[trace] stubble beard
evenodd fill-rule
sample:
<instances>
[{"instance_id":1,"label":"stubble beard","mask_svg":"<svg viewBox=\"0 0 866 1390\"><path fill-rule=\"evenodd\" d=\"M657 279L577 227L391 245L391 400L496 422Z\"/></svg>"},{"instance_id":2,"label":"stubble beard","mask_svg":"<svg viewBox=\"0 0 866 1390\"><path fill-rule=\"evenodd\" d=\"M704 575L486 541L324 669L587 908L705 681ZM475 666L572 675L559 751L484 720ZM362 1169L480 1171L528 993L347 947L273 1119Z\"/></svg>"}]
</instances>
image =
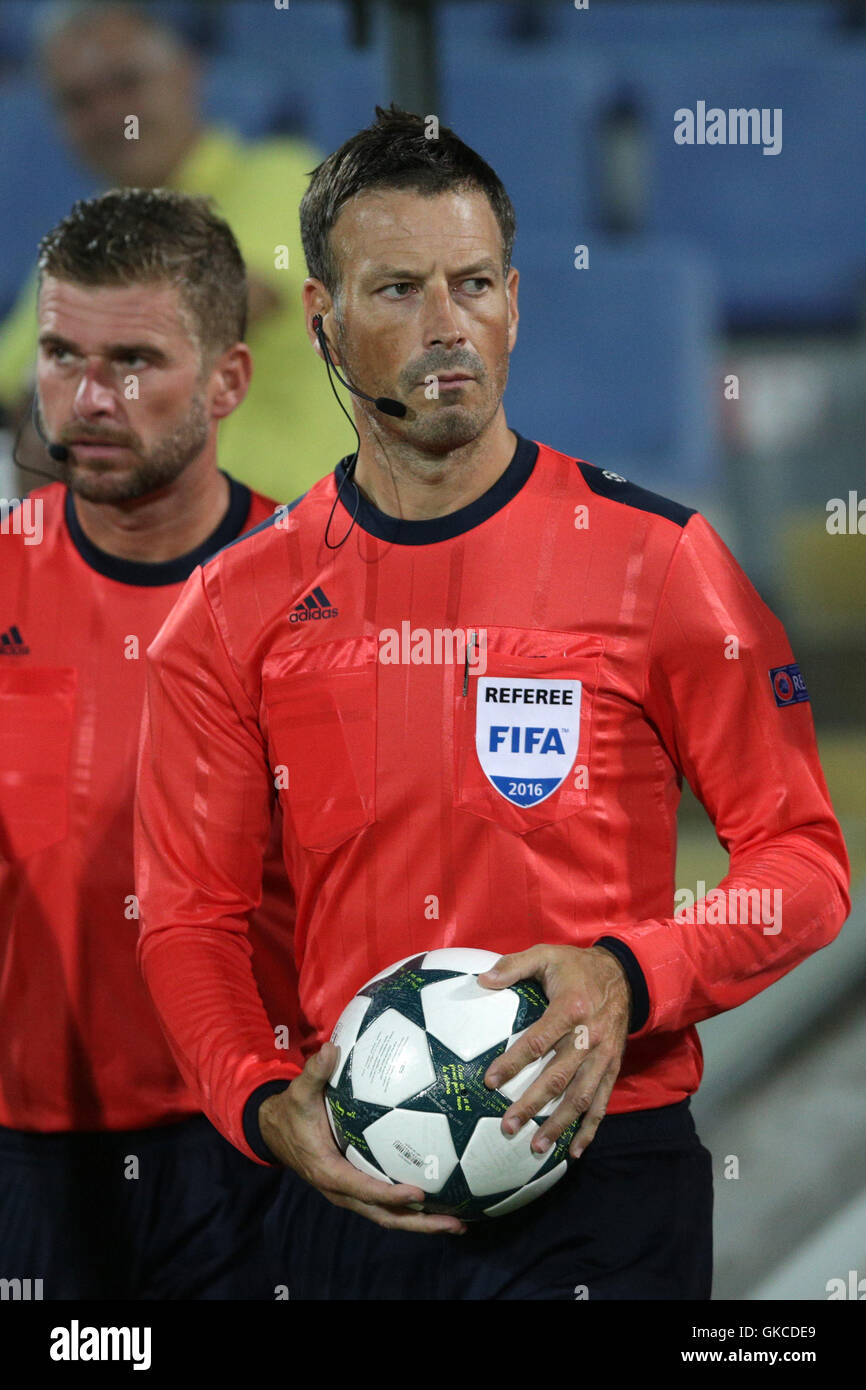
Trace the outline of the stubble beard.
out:
<instances>
[{"instance_id":1,"label":"stubble beard","mask_svg":"<svg viewBox=\"0 0 866 1390\"><path fill-rule=\"evenodd\" d=\"M74 445L70 458L57 465L61 478L74 494L89 502L113 504L136 500L173 483L202 451L207 443L210 423L203 395L195 395L191 401L188 414L176 429L164 437L145 454L136 443L131 444L138 454L137 462L118 473L114 459L105 459L105 471L99 471L101 461L97 458L90 459L85 466L74 461Z\"/></svg>"},{"instance_id":2,"label":"stubble beard","mask_svg":"<svg viewBox=\"0 0 866 1390\"><path fill-rule=\"evenodd\" d=\"M509 354L506 347L491 372L486 369L477 355L458 352L443 355L441 361L429 367L424 375L435 375L437 371L467 370L476 378L473 390L480 390L481 398L474 407L438 397L426 408L413 411L410 406L408 416L399 421L383 415L372 405L363 404L376 434L382 429L390 435L399 452L401 444L415 455L412 464L423 466L424 455L429 455L431 468L435 468L442 456L471 444L487 428L499 409L507 382L509 366ZM417 377L417 368L399 376L395 398L406 402ZM338 318L336 325L336 338L341 361L347 362L346 343ZM342 373L355 382L351 370Z\"/></svg>"}]
</instances>

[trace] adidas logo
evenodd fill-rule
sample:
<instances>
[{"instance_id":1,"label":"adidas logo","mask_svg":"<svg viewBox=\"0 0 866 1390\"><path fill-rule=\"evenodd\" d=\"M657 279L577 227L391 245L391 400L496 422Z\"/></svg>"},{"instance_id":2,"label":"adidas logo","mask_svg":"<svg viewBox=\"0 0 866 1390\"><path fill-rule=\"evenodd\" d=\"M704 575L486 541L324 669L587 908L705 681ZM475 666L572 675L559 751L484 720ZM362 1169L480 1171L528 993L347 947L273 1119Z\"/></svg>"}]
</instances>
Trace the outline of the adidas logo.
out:
<instances>
[{"instance_id":1,"label":"adidas logo","mask_svg":"<svg viewBox=\"0 0 866 1390\"><path fill-rule=\"evenodd\" d=\"M17 626L13 625L8 630L0 633L0 655L28 655L31 649L25 644Z\"/></svg>"},{"instance_id":2,"label":"adidas logo","mask_svg":"<svg viewBox=\"0 0 866 1390\"><path fill-rule=\"evenodd\" d=\"M330 602L321 587L316 586L310 594L290 612L289 617L290 622L295 623L328 619L338 616L338 609L331 606Z\"/></svg>"}]
</instances>

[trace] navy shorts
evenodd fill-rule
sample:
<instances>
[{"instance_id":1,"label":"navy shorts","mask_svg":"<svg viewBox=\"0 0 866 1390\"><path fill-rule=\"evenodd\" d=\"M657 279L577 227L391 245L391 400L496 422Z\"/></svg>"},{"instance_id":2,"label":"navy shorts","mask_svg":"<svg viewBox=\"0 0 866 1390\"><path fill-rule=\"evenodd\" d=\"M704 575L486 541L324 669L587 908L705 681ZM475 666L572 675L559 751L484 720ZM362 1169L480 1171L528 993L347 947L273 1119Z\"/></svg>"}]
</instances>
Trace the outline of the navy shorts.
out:
<instances>
[{"instance_id":1,"label":"navy shorts","mask_svg":"<svg viewBox=\"0 0 866 1390\"><path fill-rule=\"evenodd\" d=\"M266 1264L262 1220L279 1187L280 1172L254 1164L223 1138L204 1116L197 1117L143 1130L109 1132L33 1133L0 1128L0 1278L20 1281L21 1297L53 1299L193 1300L204 1299L274 1299L274 1279Z\"/></svg>"},{"instance_id":2,"label":"navy shorts","mask_svg":"<svg viewBox=\"0 0 866 1390\"><path fill-rule=\"evenodd\" d=\"M604 1117L593 1142L559 1182L535 1202L510 1215L469 1224L466 1235L428 1235L387 1230L344 1208L336 1207L291 1171L284 1172L279 1196L264 1224L274 1248L278 1282L287 1285L290 1300L439 1300L496 1299L547 1300L707 1300L711 1297L713 1180L710 1155L697 1136L688 1101L659 1109Z\"/></svg>"}]
</instances>

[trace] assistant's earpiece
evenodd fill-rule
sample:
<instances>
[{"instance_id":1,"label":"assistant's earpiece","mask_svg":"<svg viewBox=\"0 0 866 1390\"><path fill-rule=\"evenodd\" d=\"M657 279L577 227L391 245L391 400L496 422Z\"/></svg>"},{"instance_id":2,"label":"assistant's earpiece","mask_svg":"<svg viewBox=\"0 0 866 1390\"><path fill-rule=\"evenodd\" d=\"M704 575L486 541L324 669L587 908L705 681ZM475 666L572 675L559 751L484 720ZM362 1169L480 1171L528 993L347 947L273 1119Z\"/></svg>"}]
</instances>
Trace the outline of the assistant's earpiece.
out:
<instances>
[{"instance_id":1,"label":"assistant's earpiece","mask_svg":"<svg viewBox=\"0 0 866 1390\"><path fill-rule=\"evenodd\" d=\"M70 451L68 447L62 444L50 441L44 431L39 416L36 392L34 391L31 403L31 415L35 430L46 446L49 455L55 462L66 462L70 456Z\"/></svg>"}]
</instances>

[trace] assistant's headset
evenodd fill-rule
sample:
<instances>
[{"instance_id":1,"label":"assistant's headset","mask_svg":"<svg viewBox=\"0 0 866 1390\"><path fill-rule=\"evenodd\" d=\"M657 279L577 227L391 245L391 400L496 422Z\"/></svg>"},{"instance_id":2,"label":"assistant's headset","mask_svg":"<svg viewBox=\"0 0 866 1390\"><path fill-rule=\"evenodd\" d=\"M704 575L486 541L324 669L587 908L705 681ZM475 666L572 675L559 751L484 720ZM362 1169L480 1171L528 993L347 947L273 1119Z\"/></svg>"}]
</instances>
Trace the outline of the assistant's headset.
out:
<instances>
[{"instance_id":1,"label":"assistant's headset","mask_svg":"<svg viewBox=\"0 0 866 1390\"><path fill-rule=\"evenodd\" d=\"M373 404L381 413L397 418L405 418L408 406L398 400L384 396L372 397L346 379L338 370L331 357L321 315L316 312L311 321L325 361L329 383L337 401L356 435L358 446L349 461L339 485L326 528L324 540L330 549L337 549L345 542L355 522L361 494L355 484L355 503L349 528L341 541L334 545L327 538L343 485L353 476L360 445L360 438L354 421L340 399L333 382L332 371L338 379L352 394ZM35 390L31 404L31 419L36 432L45 444L48 455L54 462L63 463L69 459L71 450L65 445L49 439L42 427ZM56 475L19 461L18 454L24 424L18 427L12 453L13 460L22 470L34 472L58 482Z\"/></svg>"}]
</instances>

